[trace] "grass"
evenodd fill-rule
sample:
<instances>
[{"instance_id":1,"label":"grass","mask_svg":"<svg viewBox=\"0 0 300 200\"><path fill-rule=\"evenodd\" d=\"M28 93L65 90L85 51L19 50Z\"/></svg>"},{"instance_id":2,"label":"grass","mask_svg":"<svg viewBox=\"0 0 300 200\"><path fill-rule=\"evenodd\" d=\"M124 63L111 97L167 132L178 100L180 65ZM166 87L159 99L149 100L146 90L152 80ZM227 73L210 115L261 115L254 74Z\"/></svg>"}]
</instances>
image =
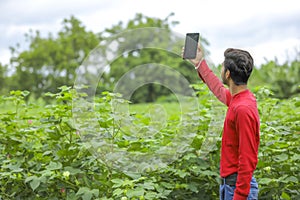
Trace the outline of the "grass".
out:
<instances>
[{"instance_id":1,"label":"grass","mask_svg":"<svg viewBox=\"0 0 300 200\"><path fill-rule=\"evenodd\" d=\"M146 114L165 113L168 117L180 115L180 106L178 102L164 103L159 103L153 102L155 103L147 103L131 104L129 107L129 109L131 113L142 114Z\"/></svg>"}]
</instances>

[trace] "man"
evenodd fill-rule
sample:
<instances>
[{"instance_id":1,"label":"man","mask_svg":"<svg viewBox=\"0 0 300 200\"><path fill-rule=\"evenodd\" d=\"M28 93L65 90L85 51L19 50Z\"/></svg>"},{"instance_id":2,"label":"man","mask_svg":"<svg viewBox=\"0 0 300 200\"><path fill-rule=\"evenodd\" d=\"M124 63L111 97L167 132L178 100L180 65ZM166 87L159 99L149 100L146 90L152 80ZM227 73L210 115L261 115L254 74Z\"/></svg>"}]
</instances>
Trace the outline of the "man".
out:
<instances>
[{"instance_id":1,"label":"man","mask_svg":"<svg viewBox=\"0 0 300 200\"><path fill-rule=\"evenodd\" d=\"M228 107L224 124L223 130L221 151L220 172L221 179L220 192L220 199L229 200L233 199L235 200L258 199L258 185L253 175L258 160L259 134L260 123L259 122L259 116L255 97L247 88L247 82L253 68L253 59L249 53L243 50L230 48L224 52L225 59L222 65L221 75L223 83L229 87L229 89L225 88L221 81L218 78L209 68L203 57L203 53L199 45L198 48L196 58L190 60L194 65L201 79L207 84L209 88L218 99Z\"/></svg>"}]
</instances>

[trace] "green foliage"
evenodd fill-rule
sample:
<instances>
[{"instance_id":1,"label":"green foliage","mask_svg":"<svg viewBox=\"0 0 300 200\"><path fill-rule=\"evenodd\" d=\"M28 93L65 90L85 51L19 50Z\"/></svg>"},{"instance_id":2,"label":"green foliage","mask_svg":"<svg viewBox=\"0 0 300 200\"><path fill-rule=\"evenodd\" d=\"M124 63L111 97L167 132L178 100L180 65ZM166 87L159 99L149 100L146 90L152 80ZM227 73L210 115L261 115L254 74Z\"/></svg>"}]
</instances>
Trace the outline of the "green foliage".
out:
<instances>
[{"instance_id":1,"label":"green foliage","mask_svg":"<svg viewBox=\"0 0 300 200\"><path fill-rule=\"evenodd\" d=\"M73 85L76 77L76 71L78 67L91 50L97 46L100 40L98 36L92 32L86 30L79 20L72 16L68 19L63 20L63 26L61 31L55 36L49 33L48 37L42 37L39 31L34 32L32 31L25 35L26 39L29 43L29 49L19 52L19 48L11 48L12 56L10 66L16 71L13 75L7 78L9 85L9 90L29 90L34 94L36 98L40 97L44 92L57 92L57 88L62 85Z\"/></svg>"},{"instance_id":2,"label":"green foliage","mask_svg":"<svg viewBox=\"0 0 300 200\"><path fill-rule=\"evenodd\" d=\"M0 84L1 82L0 89L1 87L0 92L0 93L4 93L7 91L4 91L8 88L5 87L6 83L6 78L7 74L6 76L7 70L7 66L3 65L0 63Z\"/></svg>"},{"instance_id":3,"label":"green foliage","mask_svg":"<svg viewBox=\"0 0 300 200\"><path fill-rule=\"evenodd\" d=\"M161 137L144 137L151 132L151 116L146 112L156 108L151 103L148 110L144 104L135 106L128 117L142 130L139 138L131 136L133 127L128 126L120 130L120 118L124 118L124 113L115 113L111 107L113 98L120 104L129 103L118 95L109 92L120 78L134 67L145 64L154 63L169 66L179 72L192 84L199 80L193 69L174 52L180 51L183 41L173 40L168 33L179 22L169 21L172 14L165 19L156 19L137 14L134 19L129 21L125 26L121 23L98 34L87 31L80 21L73 17L63 21L63 27L56 37L50 35L44 39L37 30L36 34L31 31L26 37L30 44L29 49L21 52L13 47L10 66L0 66L1 92L11 91L8 96L1 96L0 133L0 184L1 182L0 199L122 199L218 199L218 194L220 134L219 130L222 126L222 120L215 119L217 113L225 113L224 108L208 97L209 91L203 84L194 84L200 105L199 112L191 112L188 119L183 121L184 127L189 127L185 131L198 131L187 148L182 151L176 160L163 167L142 170L135 173L120 170L114 163L123 159L105 157L115 146L126 152L143 154L169 145L173 137L181 133L182 129L178 128L180 112L173 103L177 101L175 96L169 96L172 92L160 84L148 84L138 89L132 97L132 102L149 102L157 100L161 102L173 102L172 104L166 103L168 110L167 126L160 130ZM300 158L300 133L299 60L289 64L279 65L271 61L259 69L255 69L250 81L256 85L266 85L270 87L256 88L255 93L258 99L261 122L261 142L258 167L255 174L260 186L260 199L300 199L299 185L300 181L299 164ZM147 27L157 27L167 30L163 36L158 33L140 32L140 43L132 43L138 39L133 37L118 43L125 49L133 49L125 54L119 49L120 56L111 64L111 69L100 81L100 92L93 105L85 104L75 108L84 110L93 109L96 113L80 116L76 119L82 122L82 127L75 127L73 99L84 97L85 94L76 93L70 86L74 84L75 71L86 56L99 42L124 31ZM40 105L27 101L30 93L38 97L46 92L45 96L53 101L53 104ZM99 140L92 142L85 140L96 130L106 135L98 135L102 145L98 144ZM146 47L150 41L153 46L165 47L171 52ZM11 66L17 72L8 78L7 71ZM163 71L158 71L167 86L169 83ZM151 76L154 72L150 69L143 72L144 76ZM93 121L97 122L98 128L91 126ZM203 151L201 146L211 147ZM168 49L168 45L175 49Z\"/></svg>"},{"instance_id":4,"label":"green foliage","mask_svg":"<svg viewBox=\"0 0 300 200\"><path fill-rule=\"evenodd\" d=\"M24 36L29 46L27 50L21 50L20 46L15 47L11 47L12 58L8 68L0 66L0 75L1 83L7 83L3 88L3 92L14 90L29 90L34 97L38 98L46 92L57 92L57 88L62 85L73 86L77 75L76 71L82 63L97 46L97 51L101 51L105 52L109 49L106 42L113 39L116 35L133 30L139 29L139 34L130 35L124 40L121 38L115 38L114 43L120 47L115 54L117 56L114 61L109 65L110 69L108 73L104 74L99 83L99 95L103 91L113 91L116 82L127 72L133 68L144 64L153 63L170 66L182 74L190 83L195 83L197 79L192 66L180 58L181 47L184 43L183 39L171 33L172 28L179 22L170 20L174 13L172 13L164 19L153 18L138 14L131 20L124 24L121 22L99 33L94 33L86 29L79 20L72 16L68 19L63 19L62 28L55 36L52 32L46 37L42 36L39 31L30 31ZM140 88L138 94L141 96L134 96L132 102L152 102L160 96L171 94L165 87L149 84ZM143 30L151 27L159 28L160 31L152 31ZM209 43L203 38L201 38L202 44L206 47ZM8 76L6 72L10 67L12 75ZM129 52L123 52L124 48L133 50Z\"/></svg>"},{"instance_id":5,"label":"green foliage","mask_svg":"<svg viewBox=\"0 0 300 200\"><path fill-rule=\"evenodd\" d=\"M205 142L206 134L210 132L208 125L215 116L215 112L224 112L223 107L219 108L211 99L207 97L208 91L206 87L201 85L192 86L198 90L200 106L199 113L193 113L194 120L186 121L193 124L195 120L200 121L197 128L198 132L194 137L189 147L175 161L164 167L153 170L147 170L133 173L115 168L109 161L96 156L90 143L83 140L83 132L78 131L75 126L72 114L72 99L85 95L76 93L72 88L65 86L60 87L58 93L48 93L47 96L56 100L54 104L41 107L27 102L23 100L29 95L29 91L12 91L9 96L1 96L2 103L12 102L14 106L0 114L0 135L1 139L0 150L0 181L1 185L0 194L1 199L123 199L217 199L219 187L219 162L220 136L218 132L216 142L205 155L201 148ZM255 175L259 183L260 191L260 199L299 199L300 195L299 187L300 177L298 164L300 159L300 128L300 111L299 96L284 101L270 97L271 93L268 88L258 88L255 93L258 99L261 119L261 140L259 162ZM114 94L106 92L102 97L95 100L95 111L102 114L94 116L100 126L112 134L110 141L125 149L137 152L149 151L153 148L158 148L163 144L160 137L155 140L140 140L140 144L152 144L149 149L142 145L137 145L136 140L129 140L122 136L129 133L118 132L117 120L118 115L112 115L111 100L116 96L119 102L127 103ZM168 126L160 131L166 139L176 132L179 118L179 114L173 113L168 120ZM146 130L149 119L147 114L139 113L136 117L136 122ZM220 123L212 126L223 126Z\"/></svg>"},{"instance_id":6,"label":"green foliage","mask_svg":"<svg viewBox=\"0 0 300 200\"><path fill-rule=\"evenodd\" d=\"M187 61L183 61L180 55L182 47L184 43L184 39L179 37L172 32L172 27L179 23L176 21L170 21L170 19L173 14L171 13L167 18L163 19L150 18L141 14L136 14L135 18L131 20L126 24L121 23L105 30L103 34L108 36L106 39L113 37L117 34L121 34L120 38L116 37L114 41L120 47L115 54L118 56L110 65L110 71L104 75L104 81L100 83L99 87L112 92L116 84L124 74L137 67L142 65L155 63L161 65L169 66L183 75L190 83L194 83L198 80L197 75L193 72L194 68ZM135 103L148 102L152 102L161 96L172 94L164 86L155 84L146 84L142 87L140 87L132 97L131 101ZM135 74L135 82L139 82L147 77L153 77L154 73L151 67L145 67L145 73L141 76L136 75L134 71L130 71L133 77ZM138 30L138 34L126 34L126 32L131 30ZM201 38L202 43L205 47L209 43L203 38ZM163 69L159 69L159 71L155 71L156 74L164 75ZM159 29L148 30L152 27L159 28ZM126 35L125 40L122 36ZM108 86L103 88L105 84Z\"/></svg>"},{"instance_id":7,"label":"green foliage","mask_svg":"<svg viewBox=\"0 0 300 200\"><path fill-rule=\"evenodd\" d=\"M275 61L271 61L261 66L261 68L256 70L253 75L253 83L258 86L261 85L265 85L269 86L275 97L280 99L284 98L288 98L300 93L300 87L299 89L300 81L300 64L299 60L294 60L294 61L280 65Z\"/></svg>"},{"instance_id":8,"label":"green foliage","mask_svg":"<svg viewBox=\"0 0 300 200\"><path fill-rule=\"evenodd\" d=\"M261 140L257 177L261 188L260 190L261 198L268 199L297 199L300 197L299 184L300 178L299 163L300 147L299 149L300 141L299 139L300 135L300 100L299 95L286 101L283 101L272 97L272 92L266 88L261 88L257 94L259 101L259 110L261 118Z\"/></svg>"},{"instance_id":9,"label":"green foliage","mask_svg":"<svg viewBox=\"0 0 300 200\"><path fill-rule=\"evenodd\" d=\"M25 38L28 43L28 48L22 50L18 44L14 47L10 47L11 53L10 63L7 65L0 64L0 81L2 85L0 92L3 94L11 90L26 90L31 91L31 95L38 98L46 92L57 92L57 88L62 85L73 86L76 78L76 71L85 59L97 47L99 51L105 52L109 49L106 45L105 41L109 40L120 34L139 29L141 34L130 35L123 41L121 36L114 41L119 47L116 51L116 57L114 61L109 64L110 69L103 75L99 81L99 95L103 91L108 91L112 92L117 81L126 73L135 67L145 64L154 63L169 66L180 73L192 84L196 83L198 77L193 71L193 66L180 58L180 52L184 42L182 37L177 37L176 34L172 34L172 28L180 22L172 20L173 12L164 19L152 18L139 13L135 17L126 23L122 22L107 28L103 32L95 33L86 30L85 26L77 19L73 16L63 20L61 30L56 34L50 33L44 38L38 30L34 31L31 30L25 34ZM251 84L256 86L263 85L269 86L277 98L287 98L299 94L299 78L300 74L299 59L293 59L280 66L276 61L271 61L255 69L250 79ZM154 102L158 97L170 95L170 91L166 88L162 86L153 84L146 84L135 93L131 100L136 103L147 102ZM207 40L201 37L201 43L207 53L209 44ZM148 31L142 30L151 27L155 27L166 31ZM122 51L129 48L132 51L126 52ZM136 77L137 82L143 77Z\"/></svg>"}]
</instances>

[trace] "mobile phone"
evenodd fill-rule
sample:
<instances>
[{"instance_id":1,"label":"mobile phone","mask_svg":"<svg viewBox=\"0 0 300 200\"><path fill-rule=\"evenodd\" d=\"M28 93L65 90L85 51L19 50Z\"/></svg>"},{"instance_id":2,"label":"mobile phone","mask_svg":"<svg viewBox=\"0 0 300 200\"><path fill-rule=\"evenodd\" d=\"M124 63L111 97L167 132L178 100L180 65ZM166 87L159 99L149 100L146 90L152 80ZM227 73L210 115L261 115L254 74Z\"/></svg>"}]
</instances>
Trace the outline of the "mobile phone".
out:
<instances>
[{"instance_id":1,"label":"mobile phone","mask_svg":"<svg viewBox=\"0 0 300 200\"><path fill-rule=\"evenodd\" d=\"M186 36L185 40L185 44L183 56L184 59L193 59L195 58L197 53L197 49L199 38L199 33L187 33Z\"/></svg>"}]
</instances>

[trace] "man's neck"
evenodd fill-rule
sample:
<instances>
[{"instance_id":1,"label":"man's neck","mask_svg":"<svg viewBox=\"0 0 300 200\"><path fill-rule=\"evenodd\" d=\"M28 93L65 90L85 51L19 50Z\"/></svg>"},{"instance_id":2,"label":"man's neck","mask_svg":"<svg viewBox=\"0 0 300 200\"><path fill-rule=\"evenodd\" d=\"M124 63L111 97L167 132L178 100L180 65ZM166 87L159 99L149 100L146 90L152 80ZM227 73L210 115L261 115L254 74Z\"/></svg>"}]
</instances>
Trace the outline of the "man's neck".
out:
<instances>
[{"instance_id":1,"label":"man's neck","mask_svg":"<svg viewBox=\"0 0 300 200\"><path fill-rule=\"evenodd\" d=\"M247 86L248 85L240 85L230 84L229 89L232 96L233 96L239 93L248 89Z\"/></svg>"}]
</instances>

